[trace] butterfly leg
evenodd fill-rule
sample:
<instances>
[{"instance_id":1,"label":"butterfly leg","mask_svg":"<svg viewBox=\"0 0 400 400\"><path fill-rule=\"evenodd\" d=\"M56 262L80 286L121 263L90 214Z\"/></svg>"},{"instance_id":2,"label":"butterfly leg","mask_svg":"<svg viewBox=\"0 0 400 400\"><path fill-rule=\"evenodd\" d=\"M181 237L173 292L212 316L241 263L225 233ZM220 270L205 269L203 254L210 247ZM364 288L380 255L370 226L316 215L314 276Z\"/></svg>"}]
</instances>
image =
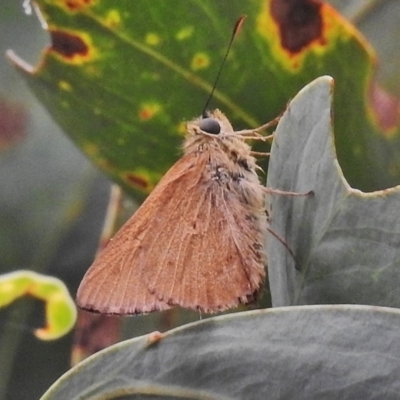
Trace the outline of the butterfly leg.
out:
<instances>
[{"instance_id":1,"label":"butterfly leg","mask_svg":"<svg viewBox=\"0 0 400 400\"><path fill-rule=\"evenodd\" d=\"M234 135L245 137L247 138L245 139L260 140L264 141L268 140L273 139L274 135L273 134L266 136L260 134L260 132L265 130L273 126L276 126L280 119L283 113L277 117L270 121L256 128L252 129L247 129L234 132Z\"/></svg>"},{"instance_id":2,"label":"butterfly leg","mask_svg":"<svg viewBox=\"0 0 400 400\"><path fill-rule=\"evenodd\" d=\"M283 111L282 113L272 120L254 129L248 129L235 132L235 133L240 135L243 136L247 136L251 135L254 137L247 137L250 139L259 140L267 140L272 139L274 135L262 136L259 132L263 131L273 126L276 126L278 123L283 114Z\"/></svg>"},{"instance_id":3,"label":"butterfly leg","mask_svg":"<svg viewBox=\"0 0 400 400\"><path fill-rule=\"evenodd\" d=\"M267 228L268 232L270 232L279 242L285 246L295 262L295 257L294 253L288 245L288 244L284 238L282 237L277 233L271 229L269 228Z\"/></svg>"},{"instance_id":4,"label":"butterfly leg","mask_svg":"<svg viewBox=\"0 0 400 400\"><path fill-rule=\"evenodd\" d=\"M264 192L271 194L285 195L290 196L312 196L314 195L314 191L311 190L305 193L296 192L284 191L277 189L266 187L263 188Z\"/></svg>"},{"instance_id":5,"label":"butterfly leg","mask_svg":"<svg viewBox=\"0 0 400 400\"><path fill-rule=\"evenodd\" d=\"M273 126L276 126L278 123L283 114L283 112L280 114L272 120L266 123L255 129L254 130L258 132L269 128Z\"/></svg>"},{"instance_id":6,"label":"butterfly leg","mask_svg":"<svg viewBox=\"0 0 400 400\"><path fill-rule=\"evenodd\" d=\"M270 153L268 152L262 152L252 151L249 153L253 156L258 157L269 157L270 155Z\"/></svg>"},{"instance_id":7,"label":"butterfly leg","mask_svg":"<svg viewBox=\"0 0 400 400\"><path fill-rule=\"evenodd\" d=\"M233 136L236 136L245 137L246 140L259 140L263 141L272 140L274 136L273 134L265 136L260 134L258 130L261 128L257 128L255 129L243 130L234 132Z\"/></svg>"},{"instance_id":8,"label":"butterfly leg","mask_svg":"<svg viewBox=\"0 0 400 400\"><path fill-rule=\"evenodd\" d=\"M298 264L294 253L284 238L282 237L277 233L271 229L269 228L267 228L268 232L269 232L285 247L288 251L294 262L295 266L296 269L300 271L300 268Z\"/></svg>"}]
</instances>

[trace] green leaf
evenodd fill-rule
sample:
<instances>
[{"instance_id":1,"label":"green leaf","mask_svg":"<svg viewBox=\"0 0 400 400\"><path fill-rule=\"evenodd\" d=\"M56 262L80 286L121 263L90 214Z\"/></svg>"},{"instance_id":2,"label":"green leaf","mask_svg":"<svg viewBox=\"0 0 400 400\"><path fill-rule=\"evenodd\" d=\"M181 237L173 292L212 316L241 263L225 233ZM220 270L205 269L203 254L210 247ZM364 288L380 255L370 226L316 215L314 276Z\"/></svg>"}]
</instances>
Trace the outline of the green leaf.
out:
<instances>
[{"instance_id":1,"label":"green leaf","mask_svg":"<svg viewBox=\"0 0 400 400\"><path fill-rule=\"evenodd\" d=\"M30 271L22 270L0 275L0 307L6 306L23 296L30 295L45 302L46 306L46 326L35 330L36 337L42 340L52 340L57 339L67 334L73 327L75 323L77 315L76 307L64 283L58 279Z\"/></svg>"},{"instance_id":2,"label":"green leaf","mask_svg":"<svg viewBox=\"0 0 400 400\"><path fill-rule=\"evenodd\" d=\"M38 68L32 69L11 53L8 53L42 103L75 142L94 162L134 196L140 191L148 193L177 158L185 121L199 115L209 94L235 22L241 14L248 16L241 33L237 36L210 108L221 107L237 128L254 127L275 117L302 86L321 74L330 74L336 79L337 85L335 104L338 151L349 181L367 190L393 185L400 177L398 126L382 121L386 110L370 100L374 56L372 51L357 31L334 10L326 4L304 2L299 9L292 9L298 2L291 5L275 0L217 2L210 0L177 0L172 8L170 1L75 1L37 0L38 4L49 26L52 42ZM292 20L300 11L308 18Z\"/></svg>"},{"instance_id":3,"label":"green leaf","mask_svg":"<svg viewBox=\"0 0 400 400\"><path fill-rule=\"evenodd\" d=\"M400 292L397 285L400 280L399 264L400 260L400 186L382 191L366 193L351 188L344 177L336 157L331 122L331 108L333 81L330 77L323 77L316 80L303 89L290 104L277 128L271 153L267 186L286 191L301 192L314 191L314 196L305 197L271 196L271 229L285 240L295 255L296 265L287 249L272 235L268 235L269 275L273 306L301 304L332 303L357 303L400 307Z\"/></svg>"},{"instance_id":4,"label":"green leaf","mask_svg":"<svg viewBox=\"0 0 400 400\"><path fill-rule=\"evenodd\" d=\"M385 308L360 306L302 306L232 314L201 321L161 334L152 334L123 342L93 356L68 372L51 387L41 400L108 399L120 398L133 399L162 398L207 399L308 399L395 399L400 389L399 374L400 344L397 337L400 326L400 311Z\"/></svg>"}]
</instances>

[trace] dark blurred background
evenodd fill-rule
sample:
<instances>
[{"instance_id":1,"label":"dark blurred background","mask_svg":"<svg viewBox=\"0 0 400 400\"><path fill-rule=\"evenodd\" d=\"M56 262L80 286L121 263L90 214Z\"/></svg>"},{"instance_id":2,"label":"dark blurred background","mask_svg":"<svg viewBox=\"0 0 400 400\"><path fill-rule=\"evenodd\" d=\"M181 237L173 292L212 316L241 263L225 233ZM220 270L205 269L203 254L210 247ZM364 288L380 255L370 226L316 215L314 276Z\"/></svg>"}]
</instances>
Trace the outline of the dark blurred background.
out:
<instances>
[{"instance_id":1,"label":"dark blurred background","mask_svg":"<svg viewBox=\"0 0 400 400\"><path fill-rule=\"evenodd\" d=\"M33 66L38 62L41 51L48 42L48 37L35 15L25 15L21 1L4 1L2 5L0 15L0 233L0 273L23 269L29 269L60 277L74 293L83 273L92 261L108 200L109 181L90 164L50 118L5 57L6 50L11 49ZM50 384L69 368L71 334L60 340L42 343L31 334L34 328L43 324L43 305L38 301L23 299L4 309L0 309L0 399L29 399L38 398Z\"/></svg>"}]
</instances>

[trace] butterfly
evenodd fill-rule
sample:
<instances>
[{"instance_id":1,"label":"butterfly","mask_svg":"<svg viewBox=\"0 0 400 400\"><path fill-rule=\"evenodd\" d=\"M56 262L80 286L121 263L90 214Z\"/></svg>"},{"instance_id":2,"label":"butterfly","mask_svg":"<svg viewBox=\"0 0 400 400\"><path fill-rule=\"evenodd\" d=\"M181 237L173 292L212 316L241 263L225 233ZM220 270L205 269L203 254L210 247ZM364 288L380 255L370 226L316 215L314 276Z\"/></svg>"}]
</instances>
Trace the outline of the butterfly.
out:
<instances>
[{"instance_id":1,"label":"butterfly","mask_svg":"<svg viewBox=\"0 0 400 400\"><path fill-rule=\"evenodd\" d=\"M271 136L262 136L259 132L275 123L275 120L255 129L235 131L227 118L220 110L216 109L188 122L186 128L187 132L183 147L184 154L169 170L141 206L109 242L86 273L77 291L77 305L83 309L106 314L129 315L168 309L174 305L207 313L219 312L251 301L263 285L266 265L265 238L268 225L265 203L265 188L260 182L257 172L260 168L256 163L255 155L247 141L251 139L264 140Z\"/></svg>"}]
</instances>

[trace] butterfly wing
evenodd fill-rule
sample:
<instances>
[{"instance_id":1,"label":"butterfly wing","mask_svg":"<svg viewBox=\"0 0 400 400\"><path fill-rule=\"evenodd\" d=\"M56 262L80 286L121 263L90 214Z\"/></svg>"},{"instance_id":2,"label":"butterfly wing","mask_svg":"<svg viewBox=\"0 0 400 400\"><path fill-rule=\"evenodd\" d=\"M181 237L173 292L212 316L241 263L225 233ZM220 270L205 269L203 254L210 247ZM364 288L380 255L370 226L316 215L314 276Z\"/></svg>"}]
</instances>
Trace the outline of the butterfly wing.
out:
<instances>
[{"instance_id":1,"label":"butterfly wing","mask_svg":"<svg viewBox=\"0 0 400 400\"><path fill-rule=\"evenodd\" d=\"M139 209L108 244L86 274L78 291L78 305L83 308L109 314L134 314L166 309L172 304L208 312L217 312L246 302L260 286L265 276L263 247L265 218L261 185L245 181L231 185L221 184L207 176L208 154L191 154L185 156L174 165ZM257 197L256 206L249 204L248 192Z\"/></svg>"},{"instance_id":2,"label":"butterfly wing","mask_svg":"<svg viewBox=\"0 0 400 400\"><path fill-rule=\"evenodd\" d=\"M153 258L150 254L146 254L146 245L142 240L153 228L152 224L160 219L169 218L163 207L173 199L174 187L182 185L178 182L185 182L191 175L195 166L196 158L186 156L180 159L166 174L142 205L109 242L86 273L79 287L77 294L77 305L84 309L95 312L118 315L144 313L171 308L168 304L149 291L147 286L143 279L142 271Z\"/></svg>"},{"instance_id":3,"label":"butterfly wing","mask_svg":"<svg viewBox=\"0 0 400 400\"><path fill-rule=\"evenodd\" d=\"M166 303L199 310L209 313L224 310L247 302L260 287L265 276L265 262L264 243L266 223L263 188L257 181L250 182L246 180L221 182L212 178L206 173L208 160L204 157L199 163L205 164L195 170L203 172L189 178L183 187L176 188L178 195L173 197L169 203L164 206L163 211L168 217L152 221L152 229L147 232L143 241L146 245L146 250L141 256L144 264L143 276L151 292Z\"/></svg>"}]
</instances>

